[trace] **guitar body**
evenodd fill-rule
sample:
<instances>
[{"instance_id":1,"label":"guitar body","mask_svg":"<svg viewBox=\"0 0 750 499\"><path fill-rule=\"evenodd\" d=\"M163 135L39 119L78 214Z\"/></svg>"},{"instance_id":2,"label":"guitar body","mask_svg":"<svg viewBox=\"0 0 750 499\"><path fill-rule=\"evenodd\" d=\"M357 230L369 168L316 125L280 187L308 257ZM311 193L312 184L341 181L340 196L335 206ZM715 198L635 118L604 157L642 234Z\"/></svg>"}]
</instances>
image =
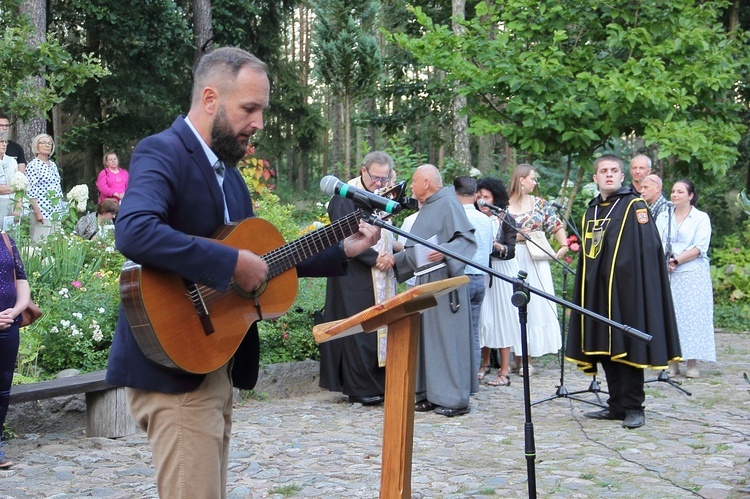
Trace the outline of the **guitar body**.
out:
<instances>
[{"instance_id":1,"label":"guitar body","mask_svg":"<svg viewBox=\"0 0 750 499\"><path fill-rule=\"evenodd\" d=\"M296 299L298 287L296 268L292 267L271 278L256 296L245 296L232 284L224 293L202 285L193 286L198 295L191 295L188 285L178 274L140 266L129 261L122 269L120 285L122 301L126 316L141 349L148 358L162 365L193 373L204 374L214 371L231 359L243 340L250 326L259 319L274 319L288 311ZM249 218L238 223L226 226L213 237L217 242L239 249L247 249L259 255L263 255L286 244L283 237L273 225L263 219ZM196 303L201 304L208 313L207 317L201 318Z\"/></svg>"}]
</instances>

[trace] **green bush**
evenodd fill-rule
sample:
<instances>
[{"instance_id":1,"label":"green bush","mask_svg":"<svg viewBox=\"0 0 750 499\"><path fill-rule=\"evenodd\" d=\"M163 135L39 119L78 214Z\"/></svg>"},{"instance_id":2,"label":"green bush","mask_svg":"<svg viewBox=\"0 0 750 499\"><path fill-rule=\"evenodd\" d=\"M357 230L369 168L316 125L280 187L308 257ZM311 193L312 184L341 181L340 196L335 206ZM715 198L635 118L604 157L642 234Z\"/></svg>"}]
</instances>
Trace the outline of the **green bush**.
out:
<instances>
[{"instance_id":1,"label":"green bush","mask_svg":"<svg viewBox=\"0 0 750 499\"><path fill-rule=\"evenodd\" d=\"M746 220L743 225L734 233L725 237L721 245L713 248L711 252L711 273L714 290L715 312L715 326L735 330L747 330L750 318L750 220Z\"/></svg>"},{"instance_id":2,"label":"green bush","mask_svg":"<svg viewBox=\"0 0 750 499\"><path fill-rule=\"evenodd\" d=\"M300 361L307 359L319 360L319 350L312 333L314 312L322 307L324 303L326 280L321 278L301 278L299 282L299 291L296 301L290 310L279 318L271 321L262 321L258 323L260 338L260 362L265 365L274 363Z\"/></svg>"},{"instance_id":3,"label":"green bush","mask_svg":"<svg viewBox=\"0 0 750 499\"><path fill-rule=\"evenodd\" d=\"M35 244L29 239L27 228L22 225L12 231L24 264L34 301L43 310L43 316L32 325L22 330L17 372L20 378L47 378L64 369L73 368L88 372L105 368L109 350L116 325L119 302L118 279L123 257L114 250L114 240L89 241L63 233L54 234Z\"/></svg>"}]
</instances>

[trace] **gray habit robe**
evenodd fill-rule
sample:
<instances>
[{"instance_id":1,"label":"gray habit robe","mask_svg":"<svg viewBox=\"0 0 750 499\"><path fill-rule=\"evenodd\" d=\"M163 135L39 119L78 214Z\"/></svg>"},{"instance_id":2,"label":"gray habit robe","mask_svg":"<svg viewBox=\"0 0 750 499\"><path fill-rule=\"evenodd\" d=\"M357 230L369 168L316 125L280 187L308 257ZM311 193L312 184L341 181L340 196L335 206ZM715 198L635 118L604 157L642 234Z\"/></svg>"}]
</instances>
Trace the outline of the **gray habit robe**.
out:
<instances>
[{"instance_id":1,"label":"gray habit robe","mask_svg":"<svg viewBox=\"0 0 750 499\"><path fill-rule=\"evenodd\" d=\"M439 297L437 306L422 313L420 327L416 389L416 401L426 399L435 405L456 409L468 406L470 394L478 391L477 371L478 367L472 354L472 341L468 287L463 285L458 291ZM424 201L410 232L424 240L436 235L439 245L471 260L477 248L472 226L452 187L442 189ZM414 241L405 241L405 250L395 254L397 279L400 283L411 277L417 269ZM418 276L416 285L464 275L465 263L446 256L446 267Z\"/></svg>"}]
</instances>

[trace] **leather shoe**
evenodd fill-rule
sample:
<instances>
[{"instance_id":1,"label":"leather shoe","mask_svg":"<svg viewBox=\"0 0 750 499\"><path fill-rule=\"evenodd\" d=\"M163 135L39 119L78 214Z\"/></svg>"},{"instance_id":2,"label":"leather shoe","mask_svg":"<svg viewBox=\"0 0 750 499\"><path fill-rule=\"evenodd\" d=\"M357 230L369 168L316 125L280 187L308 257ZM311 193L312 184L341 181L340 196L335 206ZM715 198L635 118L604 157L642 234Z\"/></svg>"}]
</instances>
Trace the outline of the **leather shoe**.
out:
<instances>
[{"instance_id":1,"label":"leather shoe","mask_svg":"<svg viewBox=\"0 0 750 499\"><path fill-rule=\"evenodd\" d=\"M607 420L624 420L626 417L613 414L609 408L604 408L597 411L593 411L585 412L584 415L585 417L590 419Z\"/></svg>"},{"instance_id":2,"label":"leather shoe","mask_svg":"<svg viewBox=\"0 0 750 499\"><path fill-rule=\"evenodd\" d=\"M365 406L381 405L384 401L384 396L380 395L376 396L361 396L349 395L349 403L359 403Z\"/></svg>"},{"instance_id":3,"label":"leather shoe","mask_svg":"<svg viewBox=\"0 0 750 499\"><path fill-rule=\"evenodd\" d=\"M645 424L645 415L644 411L640 410L631 410L626 412L626 416L622 423L622 427L630 429L639 428Z\"/></svg>"}]
</instances>

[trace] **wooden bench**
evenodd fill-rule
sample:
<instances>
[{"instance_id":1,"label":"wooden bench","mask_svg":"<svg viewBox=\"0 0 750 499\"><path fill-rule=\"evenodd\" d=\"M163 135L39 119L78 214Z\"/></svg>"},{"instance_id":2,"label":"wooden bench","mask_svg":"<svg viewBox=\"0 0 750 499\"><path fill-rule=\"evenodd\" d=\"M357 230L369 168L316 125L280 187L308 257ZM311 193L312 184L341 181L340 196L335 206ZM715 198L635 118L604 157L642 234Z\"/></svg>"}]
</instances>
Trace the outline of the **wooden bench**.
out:
<instances>
[{"instance_id":1,"label":"wooden bench","mask_svg":"<svg viewBox=\"0 0 750 499\"><path fill-rule=\"evenodd\" d=\"M98 371L92 373L27 384L12 386L10 397L10 404L14 404L85 393L87 422L86 433L87 437L96 437L115 438L130 435L136 432L136 428L130 416L127 406L124 388L110 385L105 381L106 371Z\"/></svg>"}]
</instances>

